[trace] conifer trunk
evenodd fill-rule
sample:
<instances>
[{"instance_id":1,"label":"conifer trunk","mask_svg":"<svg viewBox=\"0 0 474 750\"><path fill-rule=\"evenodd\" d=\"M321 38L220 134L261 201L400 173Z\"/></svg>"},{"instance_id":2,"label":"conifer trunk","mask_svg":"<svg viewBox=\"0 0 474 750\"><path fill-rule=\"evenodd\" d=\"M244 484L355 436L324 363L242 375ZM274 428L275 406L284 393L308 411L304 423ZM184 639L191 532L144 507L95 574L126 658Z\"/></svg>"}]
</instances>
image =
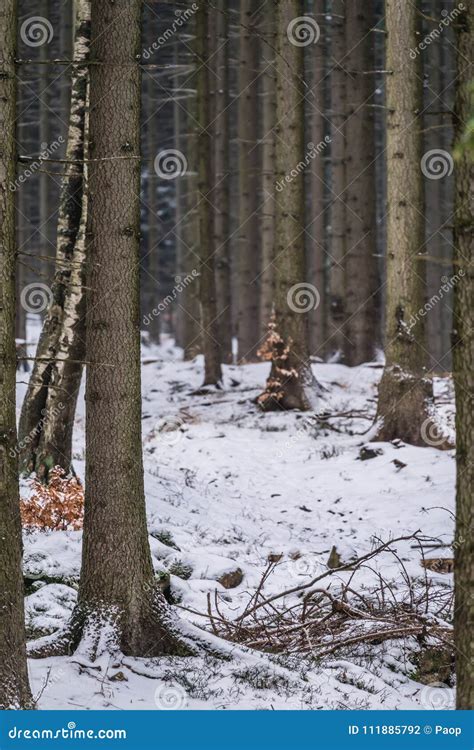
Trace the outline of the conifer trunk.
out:
<instances>
[{"instance_id":1,"label":"conifer trunk","mask_svg":"<svg viewBox=\"0 0 474 750\"><path fill-rule=\"evenodd\" d=\"M239 59L238 93L239 198L238 263L238 356L240 362L255 360L260 339L259 316L259 291L260 253L258 225L258 110L258 36L255 29L257 8L252 0L240 0Z\"/></svg>"},{"instance_id":2,"label":"conifer trunk","mask_svg":"<svg viewBox=\"0 0 474 750\"><path fill-rule=\"evenodd\" d=\"M455 115L455 131L459 154L455 175L454 231L455 259L455 271L460 277L454 289L455 297L453 340L453 356L456 403L456 457L457 465L455 571L455 625L457 704L459 710L474 710L474 653L473 644L474 622L474 548L473 525L474 449L474 415L472 399L474 388L474 315L473 310L474 288L474 241L473 236L474 214L474 148L462 144L462 136L474 114L474 94L469 64L474 57L474 7L472 2L456 21L457 39L457 73Z\"/></svg>"},{"instance_id":3,"label":"conifer trunk","mask_svg":"<svg viewBox=\"0 0 474 750\"><path fill-rule=\"evenodd\" d=\"M277 109L276 144L276 183L284 185L276 204L275 303L275 316L270 338L272 346L272 362L270 375L264 392L257 398L261 409L308 409L316 407L317 385L311 370L308 341L308 311L317 307L318 299L313 287L305 282L305 254L303 229L305 213L304 186L304 174L300 170L290 183L284 179L304 157L304 144L303 47L293 44L288 37L287 30L291 21L303 15L303 3L299 0L280 0L276 3L278 53L275 61Z\"/></svg>"},{"instance_id":4,"label":"conifer trunk","mask_svg":"<svg viewBox=\"0 0 474 750\"><path fill-rule=\"evenodd\" d=\"M28 683L26 658L23 583L21 567L22 550L19 499L15 401L16 379L15 320L15 193L8 187L15 181L16 167L16 144L15 131L16 109L16 72L15 68L16 38L16 0L5 0L0 17L0 46L1 50L0 71L0 709L17 709L31 707L31 696Z\"/></svg>"},{"instance_id":5,"label":"conifer trunk","mask_svg":"<svg viewBox=\"0 0 474 750\"><path fill-rule=\"evenodd\" d=\"M346 95L347 108L345 126L346 149L345 153L346 187L344 198L347 207L346 216L345 296L344 363L353 366L373 360L380 342L377 299L379 282L376 253L375 140L373 111L368 105L373 104L375 87L373 72L374 68L373 35L371 31L374 20L373 5L375 0L352 0L345 4L345 24L347 53L342 64L348 72Z\"/></svg>"},{"instance_id":6,"label":"conifer trunk","mask_svg":"<svg viewBox=\"0 0 474 750\"><path fill-rule=\"evenodd\" d=\"M198 194L199 230L199 287L202 333L202 340L205 366L204 385L219 385L222 379L215 278L214 213L209 199L212 191L212 166L210 100L209 65L209 6L207 0L202 0L196 13L196 24L197 106Z\"/></svg>"},{"instance_id":7,"label":"conifer trunk","mask_svg":"<svg viewBox=\"0 0 474 750\"><path fill-rule=\"evenodd\" d=\"M387 77L387 260L386 342L385 347L386 363L379 389L378 417L380 424L378 439L387 441L398 439L417 445L426 445L426 436L429 430L429 413L432 396L432 383L426 376L426 350L423 318L419 312L423 307L425 290L424 246L424 208L421 163L422 117L422 81L419 57L412 59L408 53L418 45L420 15L415 5L402 6L395 0L386 0L387 46L386 68L392 72Z\"/></svg>"}]
</instances>

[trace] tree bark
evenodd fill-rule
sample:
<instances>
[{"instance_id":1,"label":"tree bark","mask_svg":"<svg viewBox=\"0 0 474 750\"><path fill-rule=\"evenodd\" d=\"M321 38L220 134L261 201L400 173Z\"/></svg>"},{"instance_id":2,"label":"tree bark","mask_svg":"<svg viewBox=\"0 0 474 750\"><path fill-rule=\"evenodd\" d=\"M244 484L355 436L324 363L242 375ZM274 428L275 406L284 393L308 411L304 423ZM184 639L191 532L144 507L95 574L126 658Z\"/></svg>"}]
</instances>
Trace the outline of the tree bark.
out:
<instances>
[{"instance_id":1,"label":"tree bark","mask_svg":"<svg viewBox=\"0 0 474 750\"><path fill-rule=\"evenodd\" d=\"M344 336L344 362L351 367L374 359L379 341L379 320L377 300L379 282L376 252L375 169L374 127L372 110L367 106L374 98L374 76L369 73L374 70L373 42L370 31L373 25L373 0L353 0L345 4L347 53L343 63L348 73L346 97L347 115L345 126L346 152L346 187L344 198L346 205L347 228L345 274L345 292L346 314Z\"/></svg>"},{"instance_id":2,"label":"tree bark","mask_svg":"<svg viewBox=\"0 0 474 750\"><path fill-rule=\"evenodd\" d=\"M215 276L214 213L209 199L213 186L212 182L213 168L211 145L210 88L209 73L209 8L207 0L199 4L196 18L197 109L198 195L199 229L199 290L204 360L205 369L204 385L221 385L222 378L217 309Z\"/></svg>"},{"instance_id":3,"label":"tree bark","mask_svg":"<svg viewBox=\"0 0 474 750\"><path fill-rule=\"evenodd\" d=\"M426 445L432 396L432 383L426 376L426 348L422 309L424 304L425 272L423 255L424 247L424 209L422 172L420 167L422 141L422 81L419 58L411 59L409 51L417 46L419 39L419 13L414 5L401 6L396 0L386 0L387 46L386 68L392 72L387 78L387 281L385 368L379 389L378 417L380 424L377 439L389 441L397 438L416 445Z\"/></svg>"},{"instance_id":4,"label":"tree bark","mask_svg":"<svg viewBox=\"0 0 474 750\"><path fill-rule=\"evenodd\" d=\"M258 207L258 171L259 167L258 130L258 36L255 28L257 21L255 4L250 0L240 0L240 36L238 88L239 198L238 277L238 358L240 362L255 361L260 340L258 279L260 268L259 224Z\"/></svg>"},{"instance_id":5,"label":"tree bark","mask_svg":"<svg viewBox=\"0 0 474 750\"><path fill-rule=\"evenodd\" d=\"M305 218L304 175L301 169L290 183L284 179L304 158L304 113L303 76L304 68L303 47L292 44L287 35L287 30L292 20L303 15L303 4L301 0L280 0L276 3L278 52L275 63L277 107L276 146L276 182L285 186L276 203L275 304L275 319L271 326L272 362L270 375L264 392L257 399L262 410L281 409L305 409L315 408L318 389L311 368L308 343L308 311L317 307L318 299L313 286L305 282L304 222Z\"/></svg>"},{"instance_id":6,"label":"tree bark","mask_svg":"<svg viewBox=\"0 0 474 750\"><path fill-rule=\"evenodd\" d=\"M320 27L320 35L317 43L306 48L308 55L310 89L306 98L308 107L310 139L307 147L309 152L311 142L316 153L311 159L309 168L310 198L306 205L307 209L306 238L307 278L316 288L320 296L320 303L316 309L310 310L308 316L310 353L324 359L327 345L327 303L326 294L327 262L326 211L325 201L326 197L325 162L326 154L323 144L326 133L326 82L325 67L327 59L325 21L325 0L314 0L313 5L314 18Z\"/></svg>"},{"instance_id":7,"label":"tree bark","mask_svg":"<svg viewBox=\"0 0 474 750\"><path fill-rule=\"evenodd\" d=\"M89 301L87 313L87 341L88 361L86 392L86 489L82 565L77 606L69 630L69 649L77 647L82 635L80 652L94 660L102 650L135 655L189 652L173 632L170 611L155 579L147 534L141 442L140 321L139 298L140 168L140 104L141 0L113 0L93 3L91 55L93 63L90 75L90 153L87 271Z\"/></svg>"},{"instance_id":8,"label":"tree bark","mask_svg":"<svg viewBox=\"0 0 474 750\"><path fill-rule=\"evenodd\" d=\"M269 334L269 326L272 314L274 290L274 269L273 265L275 236L275 138L274 129L276 122L275 54L275 45L276 41L275 28L274 7L273 3L267 0L262 8L263 25L262 32L267 43L261 43L261 90L262 94L261 143L262 169L261 183L262 189L262 206L260 216L261 223L260 228L262 251L260 302L260 313L261 335L263 339Z\"/></svg>"},{"instance_id":9,"label":"tree bark","mask_svg":"<svg viewBox=\"0 0 474 750\"><path fill-rule=\"evenodd\" d=\"M89 55L90 33L90 0L78 0L74 45L74 60L78 63L73 69L71 84L71 102L66 157L69 162L65 167L66 175L63 180L58 221L55 274L52 286L52 300L48 309L36 353L36 358L21 413L19 430L21 451L20 456L20 469L25 472L35 471L42 478L47 479L49 470L59 464L67 473L71 467L72 439L74 420L85 355L85 316L84 267L85 246L84 230L86 203L84 199L84 163L88 77L87 63Z\"/></svg>"},{"instance_id":10,"label":"tree bark","mask_svg":"<svg viewBox=\"0 0 474 750\"><path fill-rule=\"evenodd\" d=\"M229 89L230 85L229 66L229 23L226 3L222 0L217 0L217 11L210 11L216 14L215 21L216 26L215 43L215 119L214 123L215 159L214 165L215 183L213 194L213 203L216 207L214 219L214 231L216 266L215 270L219 340L223 363L232 363L231 279L230 226L230 179L229 120Z\"/></svg>"},{"instance_id":11,"label":"tree bark","mask_svg":"<svg viewBox=\"0 0 474 750\"><path fill-rule=\"evenodd\" d=\"M473 300L474 296L473 279L474 242L472 229L474 220L474 148L462 145L462 136L474 115L474 97L470 67L474 52L474 7L471 2L456 21L457 39L457 68L455 112L455 132L459 153L455 177L454 227L455 270L460 277L454 289L455 298L453 340L453 356L456 403L456 451L457 473L456 504L455 579L455 620L454 624L456 653L457 705L458 710L472 710L474 706L474 655L473 651L474 615L474 557L473 522L474 452L474 423L472 398L474 390L474 325Z\"/></svg>"},{"instance_id":12,"label":"tree bark","mask_svg":"<svg viewBox=\"0 0 474 750\"><path fill-rule=\"evenodd\" d=\"M344 348L344 338L343 331L346 314L345 295L345 266L347 222L344 191L346 186L346 147L345 130L346 108L346 74L345 70L346 40L345 21L346 3L342 0L333 0L331 12L331 48L332 64L330 80L331 98L331 193L330 218L329 287L328 322L328 339L326 350L328 358L339 360L342 356Z\"/></svg>"},{"instance_id":13,"label":"tree bark","mask_svg":"<svg viewBox=\"0 0 474 750\"><path fill-rule=\"evenodd\" d=\"M0 65L0 541L0 709L32 708L28 681L26 657L23 586L21 566L22 550L19 499L15 404L16 380L15 320L15 193L9 188L16 176L16 72L15 68L17 7L15 0L5 0L0 17L0 47L2 51Z\"/></svg>"}]
</instances>

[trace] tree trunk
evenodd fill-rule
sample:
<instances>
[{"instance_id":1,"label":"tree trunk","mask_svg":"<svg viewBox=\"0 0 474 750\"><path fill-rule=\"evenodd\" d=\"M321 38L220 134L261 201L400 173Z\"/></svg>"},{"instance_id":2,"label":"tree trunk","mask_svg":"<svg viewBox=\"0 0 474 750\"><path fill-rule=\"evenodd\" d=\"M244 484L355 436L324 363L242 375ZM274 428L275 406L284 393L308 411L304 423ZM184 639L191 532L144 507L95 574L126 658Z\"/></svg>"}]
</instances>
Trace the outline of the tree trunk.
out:
<instances>
[{"instance_id":1,"label":"tree trunk","mask_svg":"<svg viewBox=\"0 0 474 750\"><path fill-rule=\"evenodd\" d=\"M326 82L325 67L327 59L325 21L325 0L314 0L313 5L314 18L320 27L320 35L317 43L306 48L308 55L310 89L306 98L308 107L310 139L307 148L307 155L312 157L309 167L310 199L307 203L306 239L307 279L317 288L320 298L320 303L316 309L310 310L308 316L310 353L324 359L327 345L327 337L326 262L327 258L325 201L326 195L325 165L326 151L323 145L326 132Z\"/></svg>"},{"instance_id":2,"label":"tree trunk","mask_svg":"<svg viewBox=\"0 0 474 750\"><path fill-rule=\"evenodd\" d=\"M72 438L74 419L85 354L85 346L84 243L85 204L84 195L84 162L88 76L88 66L75 65L72 74L71 103L66 158L70 162L65 167L66 175L63 179L57 233L56 267L52 290L52 300L48 309L36 353L36 359L23 405L20 420L20 469L27 472L35 471L40 477L47 479L49 470L58 464L67 472L71 467ZM87 62L89 54L90 32L90 0L78 0L74 47L74 58L77 63Z\"/></svg>"},{"instance_id":3,"label":"tree trunk","mask_svg":"<svg viewBox=\"0 0 474 750\"><path fill-rule=\"evenodd\" d=\"M261 43L261 81L262 103L261 136L262 173L261 181L262 189L262 206L260 216L261 226L262 264L261 268L260 313L261 335L265 339L269 332L269 326L272 314L274 291L274 269L273 265L275 236L275 138L274 129L276 121L275 57L275 45L276 41L275 28L274 8L273 3L267 0L262 8L263 24L262 32L267 43Z\"/></svg>"},{"instance_id":4,"label":"tree trunk","mask_svg":"<svg viewBox=\"0 0 474 750\"><path fill-rule=\"evenodd\" d=\"M258 345L260 340L258 279L260 267L259 224L258 209L258 95L258 36L255 29L256 21L256 8L252 0L240 0L240 38L238 88L239 198L238 279L238 358L240 362L252 361L256 360Z\"/></svg>"},{"instance_id":5,"label":"tree trunk","mask_svg":"<svg viewBox=\"0 0 474 750\"><path fill-rule=\"evenodd\" d=\"M76 648L84 633L79 652L94 660L102 651L148 656L166 653L185 653L189 651L172 632L171 615L154 575L147 533L141 445L140 318L139 299L140 165L140 102L141 0L116 0L112 3L94 2L92 8L92 60L102 64L90 66L90 156L87 267L87 286L90 294L87 315L87 341L88 361L86 391L86 490L82 564L77 608L73 614L68 637L68 648Z\"/></svg>"},{"instance_id":6,"label":"tree trunk","mask_svg":"<svg viewBox=\"0 0 474 750\"><path fill-rule=\"evenodd\" d=\"M203 0L196 14L197 115L198 189L199 234L199 288L203 347L205 370L204 385L218 385L222 382L215 279L214 213L209 199L212 189L212 166L209 64L209 8L207 0Z\"/></svg>"},{"instance_id":7,"label":"tree trunk","mask_svg":"<svg viewBox=\"0 0 474 750\"><path fill-rule=\"evenodd\" d=\"M379 320L377 298L379 284L376 251L375 157L373 111L366 105L373 103L375 87L373 71L374 67L373 40L370 31L373 25L373 0L353 0L345 4L347 53L343 64L348 72L346 96L347 112L345 127L346 151L346 189L344 197L347 207L347 227L345 273L345 293L346 313L344 336L344 361L346 365L354 366L374 359L379 341Z\"/></svg>"},{"instance_id":8,"label":"tree trunk","mask_svg":"<svg viewBox=\"0 0 474 750\"><path fill-rule=\"evenodd\" d=\"M280 0L276 3L278 52L275 63L277 100L276 135L276 183L284 185L276 204L275 303L275 317L271 327L272 365L265 392L259 396L258 403L262 409L315 409L318 388L311 369L308 344L308 310L316 308L319 300L317 292L312 285L305 282L304 222L305 218L304 175L301 169L289 183L285 179L304 158L304 120L303 47L291 43L286 32L292 20L303 15L303 0Z\"/></svg>"},{"instance_id":9,"label":"tree trunk","mask_svg":"<svg viewBox=\"0 0 474 750\"><path fill-rule=\"evenodd\" d=\"M474 149L470 146L463 146L461 137L474 116L474 96L470 66L474 53L474 7L471 2L456 21L457 37L457 68L455 114L455 129L459 152L457 167L455 174L454 235L455 255L455 271L460 278L454 288L455 298L453 340L454 377L456 401L456 457L457 465L455 571L455 625L457 704L458 710L472 710L474 706L474 655L473 651L474 611L473 583L474 579L473 503L472 496L474 484L474 421L472 403L472 396L474 389L474 348L473 277L474 243L472 230L474 219Z\"/></svg>"},{"instance_id":10,"label":"tree trunk","mask_svg":"<svg viewBox=\"0 0 474 750\"><path fill-rule=\"evenodd\" d=\"M147 191L147 217L148 221L147 248L151 293L149 297L149 307L148 311L149 321L148 329L151 343L160 344L160 316L151 313L156 306L161 297L160 282L159 244L157 226L159 221L158 214L158 198L157 194L158 182L158 177L154 169L154 161L158 153L157 122L154 99L157 95L158 90L155 84L154 73L153 69L146 72L146 82L148 98L147 135L147 154L148 168ZM151 26L157 27L153 17L149 19ZM175 182L179 182L179 177Z\"/></svg>"},{"instance_id":11,"label":"tree trunk","mask_svg":"<svg viewBox=\"0 0 474 750\"><path fill-rule=\"evenodd\" d=\"M343 330L345 318L345 275L344 270L346 250L346 227L347 223L344 191L346 186L346 177L345 154L346 149L345 132L346 106L346 81L345 62L346 48L345 15L346 3L342 0L332 0L331 21L331 50L332 64L330 81L331 97L331 194L330 219L329 288L328 321L328 339L326 350L329 359L340 360L344 349L344 339Z\"/></svg>"},{"instance_id":12,"label":"tree trunk","mask_svg":"<svg viewBox=\"0 0 474 750\"><path fill-rule=\"evenodd\" d=\"M429 413L432 396L432 384L425 374L426 354L423 318L420 314L424 304L424 208L421 163L422 117L422 81L419 58L413 60L407 51L417 46L419 39L419 13L414 5L401 6L396 0L386 0L387 46L387 69L393 71L387 78L387 292L386 319L386 363L379 389L378 417L380 424L378 439L389 441L397 438L416 445L426 445L430 430Z\"/></svg>"},{"instance_id":13,"label":"tree trunk","mask_svg":"<svg viewBox=\"0 0 474 750\"><path fill-rule=\"evenodd\" d=\"M223 363L232 363L231 281L230 228L230 170L229 133L229 27L228 16L225 0L218 0L217 11L210 11L216 14L215 57L215 107L216 111L214 124L215 156L214 170L215 176L215 184L212 201L215 206L214 229L216 268L216 289L219 339Z\"/></svg>"},{"instance_id":14,"label":"tree trunk","mask_svg":"<svg viewBox=\"0 0 474 750\"><path fill-rule=\"evenodd\" d=\"M16 46L16 0L5 0L0 17L0 47L2 51L0 65L0 541L0 709L31 708L31 696L28 683L26 656L23 585L21 566L22 549L19 499L15 402L16 380L15 317L15 194L10 188L16 177L16 72L15 68Z\"/></svg>"}]
</instances>

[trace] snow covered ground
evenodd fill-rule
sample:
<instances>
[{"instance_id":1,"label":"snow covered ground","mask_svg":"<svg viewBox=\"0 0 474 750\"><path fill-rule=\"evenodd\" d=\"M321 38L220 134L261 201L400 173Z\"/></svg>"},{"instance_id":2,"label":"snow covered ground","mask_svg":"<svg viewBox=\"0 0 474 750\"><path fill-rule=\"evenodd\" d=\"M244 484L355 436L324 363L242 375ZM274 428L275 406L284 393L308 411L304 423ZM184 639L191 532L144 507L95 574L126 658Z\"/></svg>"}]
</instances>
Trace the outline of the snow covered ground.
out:
<instances>
[{"instance_id":1,"label":"snow covered ground","mask_svg":"<svg viewBox=\"0 0 474 750\"><path fill-rule=\"evenodd\" d=\"M171 590L182 606L201 613L207 610L207 594L218 590L221 610L227 617L237 617L261 578L270 557L279 561L263 590L268 595L304 583L325 570L334 545L343 563L369 552L377 541L417 532L449 545L452 541L455 470L454 452L379 443L380 453L369 460L360 460L360 449L370 441L380 363L351 369L337 364L316 364L313 370L325 389L319 412L362 414L330 420L331 426L297 413L260 413L252 402L264 386L269 364L225 367L224 390L201 393L202 360L183 363L169 340L160 347L143 347L143 446L151 550L157 571L171 572ZM210 658L127 659L121 665L100 661L96 668L84 667L71 657L30 661L30 678L40 709L357 709L454 708L453 689L415 682L411 655L417 644L408 640L386 642L360 657L346 658L336 654L320 661L298 656L271 656L227 646L234 658L225 662ZM25 576L35 582L26 600L27 626L32 634L50 632L65 622L74 604L80 564L81 532L25 533ZM352 585L359 590L368 590L380 572L396 589L404 586L396 558L388 551L373 561L372 569L361 569ZM435 382L439 417L447 431L452 431L454 414L451 384L446 379ZM74 467L81 477L84 473L84 400L80 397L74 441ZM395 545L409 576L423 578L419 549L410 542ZM428 572L429 579L439 586L452 586L452 574ZM181 616L206 627L208 620L181 609ZM436 549L434 556L452 556L451 548ZM26 386L19 383L17 400L20 405Z\"/></svg>"}]
</instances>

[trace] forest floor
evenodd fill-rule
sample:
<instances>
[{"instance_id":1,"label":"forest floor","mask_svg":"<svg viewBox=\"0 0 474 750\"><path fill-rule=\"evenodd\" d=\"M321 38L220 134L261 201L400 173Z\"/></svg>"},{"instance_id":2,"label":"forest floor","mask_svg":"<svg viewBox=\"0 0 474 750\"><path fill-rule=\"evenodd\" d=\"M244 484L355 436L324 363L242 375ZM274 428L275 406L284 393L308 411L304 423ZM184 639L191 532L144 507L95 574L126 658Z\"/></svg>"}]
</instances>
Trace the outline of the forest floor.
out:
<instances>
[{"instance_id":1,"label":"forest floor","mask_svg":"<svg viewBox=\"0 0 474 750\"><path fill-rule=\"evenodd\" d=\"M260 413L253 401L263 388L269 363L225 367L224 389L201 392L202 361L183 362L169 340L161 347L143 347L143 444L150 543L156 570L171 573L171 593L183 608L179 615L210 630L209 619L186 610L205 613L216 592L222 617L235 620L254 593L270 560L275 562L263 588L264 597L305 583L325 571L333 546L342 564L364 555L382 542L419 532L444 547L424 550L427 557L452 557L455 468L454 452L389 444L370 444L381 451L369 458L363 448L370 442L381 363L351 369L337 364L314 364L315 375L325 388L319 412L346 416L316 419L306 413ZM213 657L144 659L126 658L120 666L109 661L92 668L71 657L29 661L31 685L41 709L401 709L455 707L451 681L439 671L421 679L419 665L420 639L409 637L338 650L320 659L317 646L305 654L264 654L225 644L233 658L224 662ZM27 627L32 636L51 632L66 621L74 604L80 565L81 531L25 532L24 568L30 587L26 602ZM388 597L409 596L420 586L450 593L453 573L426 571L421 565L422 553L412 539L378 555L356 571L342 571L321 582L334 593L352 576L351 589L368 597L381 585ZM447 379L436 379L437 414L446 432L453 432L454 412L452 383ZM74 467L80 477L84 476L84 399L80 396L74 439ZM287 607L299 601L297 593L284 598ZM18 385L18 404L23 397L26 385ZM22 481L23 498L30 491L28 483Z\"/></svg>"}]
</instances>

